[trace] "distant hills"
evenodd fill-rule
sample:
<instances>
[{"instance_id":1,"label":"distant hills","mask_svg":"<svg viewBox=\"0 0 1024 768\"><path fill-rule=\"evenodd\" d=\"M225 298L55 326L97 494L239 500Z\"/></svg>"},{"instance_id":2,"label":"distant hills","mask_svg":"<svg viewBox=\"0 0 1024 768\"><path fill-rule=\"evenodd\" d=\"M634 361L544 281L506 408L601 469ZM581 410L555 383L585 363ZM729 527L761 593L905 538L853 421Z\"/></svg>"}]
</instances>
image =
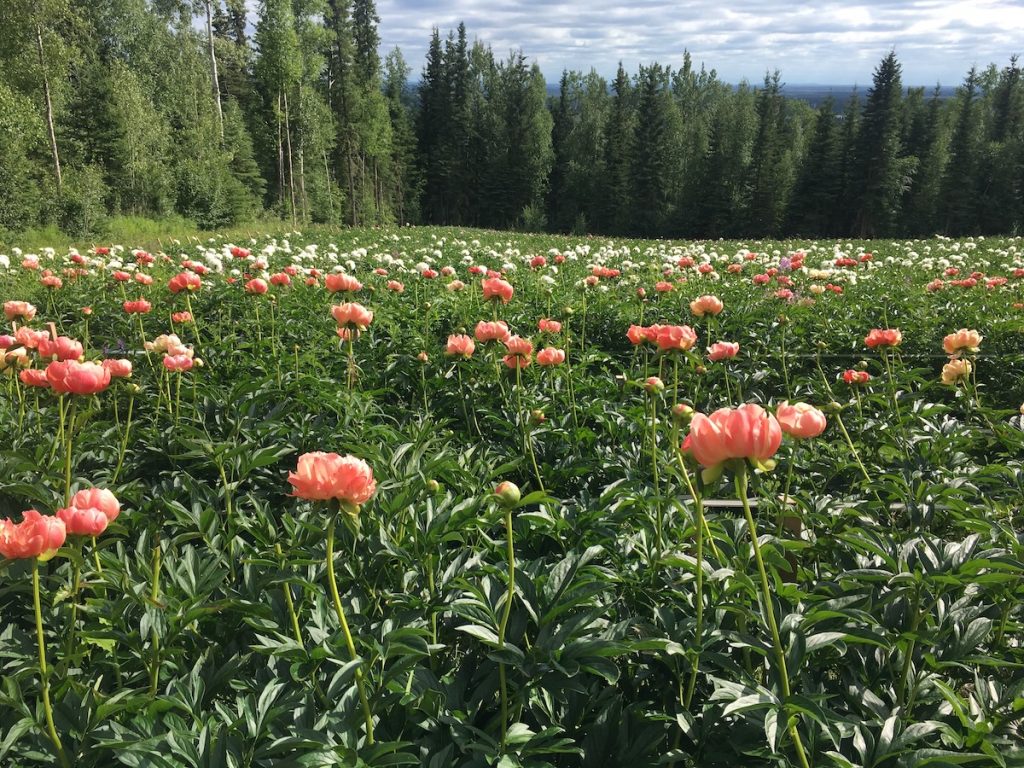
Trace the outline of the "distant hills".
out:
<instances>
[{"instance_id":1,"label":"distant hills","mask_svg":"<svg viewBox=\"0 0 1024 768\"><path fill-rule=\"evenodd\" d=\"M834 99L835 111L840 113L855 93L863 100L871 83L860 86L850 85L820 84L787 84L783 86L782 92L787 97L804 101L815 109L830 96ZM956 86L939 86L939 99L945 100L953 97L956 92ZM547 83L548 95L557 96L559 92L559 85L557 81ZM936 86L925 86L926 98L930 98ZM760 86L759 82L749 84L755 88Z\"/></svg>"}]
</instances>

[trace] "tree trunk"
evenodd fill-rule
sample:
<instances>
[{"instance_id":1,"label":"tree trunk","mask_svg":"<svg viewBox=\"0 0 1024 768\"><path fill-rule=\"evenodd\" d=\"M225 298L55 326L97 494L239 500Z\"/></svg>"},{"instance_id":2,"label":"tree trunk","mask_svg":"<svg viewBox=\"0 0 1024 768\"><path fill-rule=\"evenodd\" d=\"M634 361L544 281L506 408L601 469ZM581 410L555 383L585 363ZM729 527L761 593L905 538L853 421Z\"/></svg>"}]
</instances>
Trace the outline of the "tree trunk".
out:
<instances>
[{"instance_id":1,"label":"tree trunk","mask_svg":"<svg viewBox=\"0 0 1024 768\"><path fill-rule=\"evenodd\" d=\"M323 151L323 158L325 167L326 181L326 190L328 199L330 215L330 219L333 224L334 220L334 215L332 185L330 170L326 148Z\"/></svg>"},{"instance_id":2,"label":"tree trunk","mask_svg":"<svg viewBox=\"0 0 1024 768\"><path fill-rule=\"evenodd\" d=\"M55 132L53 110L48 77L46 71L46 65L40 24L37 20L36 31L37 50L42 77L48 129L50 143L58 189L62 189L62 175L57 142Z\"/></svg>"},{"instance_id":3,"label":"tree trunk","mask_svg":"<svg viewBox=\"0 0 1024 768\"><path fill-rule=\"evenodd\" d=\"M292 227L296 227L296 213L295 190L291 140L288 102L286 91L283 97L284 101L285 133L287 148L288 178L291 213Z\"/></svg>"},{"instance_id":4,"label":"tree trunk","mask_svg":"<svg viewBox=\"0 0 1024 768\"><path fill-rule=\"evenodd\" d=\"M351 140L351 136L347 140L348 152L347 150L349 198L351 213L351 225L356 227L357 217L357 203L355 193L355 171L352 153Z\"/></svg>"},{"instance_id":5,"label":"tree trunk","mask_svg":"<svg viewBox=\"0 0 1024 768\"><path fill-rule=\"evenodd\" d=\"M276 114L278 131L277 132L278 168L277 167L278 195L278 201L283 203L284 195L284 148L282 128L282 102L281 91L279 90L277 98L277 107Z\"/></svg>"},{"instance_id":6,"label":"tree trunk","mask_svg":"<svg viewBox=\"0 0 1024 768\"><path fill-rule=\"evenodd\" d=\"M304 160L304 148L303 143L300 139L298 154L299 160L299 180L300 200L302 211L302 216L303 222L307 222L309 218L308 209L308 200L305 183Z\"/></svg>"},{"instance_id":7,"label":"tree trunk","mask_svg":"<svg viewBox=\"0 0 1024 768\"><path fill-rule=\"evenodd\" d=\"M205 0L206 22L211 70L213 95L216 109L221 140L223 141L224 137L224 127L217 62L215 54L214 38L212 29L211 0Z\"/></svg>"}]
</instances>

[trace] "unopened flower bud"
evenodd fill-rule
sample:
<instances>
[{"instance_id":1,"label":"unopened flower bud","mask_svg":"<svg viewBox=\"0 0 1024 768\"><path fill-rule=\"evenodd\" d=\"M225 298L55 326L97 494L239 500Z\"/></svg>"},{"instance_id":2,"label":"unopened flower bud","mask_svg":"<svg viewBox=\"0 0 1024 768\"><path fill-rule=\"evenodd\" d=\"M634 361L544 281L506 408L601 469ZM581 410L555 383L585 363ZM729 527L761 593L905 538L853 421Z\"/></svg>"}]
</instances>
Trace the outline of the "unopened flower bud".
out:
<instances>
[{"instance_id":1,"label":"unopened flower bud","mask_svg":"<svg viewBox=\"0 0 1024 768\"><path fill-rule=\"evenodd\" d=\"M511 508L518 504L521 498L521 491L517 485L508 481L503 481L495 488L494 493L501 505L507 508Z\"/></svg>"},{"instance_id":2,"label":"unopened flower bud","mask_svg":"<svg viewBox=\"0 0 1024 768\"><path fill-rule=\"evenodd\" d=\"M655 376L650 376L644 383L645 390L650 393L662 392L665 388L664 382L659 378Z\"/></svg>"},{"instance_id":3,"label":"unopened flower bud","mask_svg":"<svg viewBox=\"0 0 1024 768\"><path fill-rule=\"evenodd\" d=\"M672 407L671 411L674 422L678 425L685 425L689 423L693 417L694 411L692 407L687 404L679 403Z\"/></svg>"}]
</instances>

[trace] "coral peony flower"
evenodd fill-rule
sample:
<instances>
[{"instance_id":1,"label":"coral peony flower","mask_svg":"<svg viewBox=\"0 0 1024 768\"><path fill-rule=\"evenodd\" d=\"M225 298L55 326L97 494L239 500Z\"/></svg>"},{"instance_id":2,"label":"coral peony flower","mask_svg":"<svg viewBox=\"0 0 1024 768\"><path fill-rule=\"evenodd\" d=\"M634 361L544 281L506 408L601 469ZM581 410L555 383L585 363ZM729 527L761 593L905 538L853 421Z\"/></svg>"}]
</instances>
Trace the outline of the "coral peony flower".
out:
<instances>
[{"instance_id":1,"label":"coral peony flower","mask_svg":"<svg viewBox=\"0 0 1024 768\"><path fill-rule=\"evenodd\" d=\"M35 317L37 310L35 306L25 301L12 301L4 302L4 313L8 321L12 321L18 319L25 321L30 321Z\"/></svg>"},{"instance_id":2,"label":"coral peony flower","mask_svg":"<svg viewBox=\"0 0 1024 768\"><path fill-rule=\"evenodd\" d=\"M460 356L467 359L471 357L475 350L475 344L473 340L469 335L461 334L448 336L445 354L453 357Z\"/></svg>"},{"instance_id":3,"label":"coral peony flower","mask_svg":"<svg viewBox=\"0 0 1024 768\"><path fill-rule=\"evenodd\" d=\"M19 380L25 385L31 387L46 388L50 386L45 370L35 369L26 369L19 372Z\"/></svg>"},{"instance_id":4,"label":"coral peony flower","mask_svg":"<svg viewBox=\"0 0 1024 768\"><path fill-rule=\"evenodd\" d=\"M979 334L977 330L960 329L954 333L945 336L943 340L943 347L946 353L951 356L956 355L965 350L972 353L977 352L984 337Z\"/></svg>"},{"instance_id":5,"label":"coral peony flower","mask_svg":"<svg viewBox=\"0 0 1024 768\"><path fill-rule=\"evenodd\" d=\"M811 405L803 402L792 404L784 402L776 408L776 418L783 432L795 438L803 439L816 437L824 431L827 422L823 412Z\"/></svg>"},{"instance_id":6,"label":"coral peony flower","mask_svg":"<svg viewBox=\"0 0 1024 768\"><path fill-rule=\"evenodd\" d=\"M861 385L866 384L870 381L871 375L866 371L861 371L850 369L843 373L842 377L844 382L849 385Z\"/></svg>"},{"instance_id":7,"label":"coral peony flower","mask_svg":"<svg viewBox=\"0 0 1024 768\"><path fill-rule=\"evenodd\" d=\"M332 306L332 315L340 327L341 326L365 330L373 320L373 312L358 303L342 303L344 304Z\"/></svg>"},{"instance_id":8,"label":"coral peony flower","mask_svg":"<svg viewBox=\"0 0 1024 768\"><path fill-rule=\"evenodd\" d=\"M67 336L60 336L52 340L48 338L40 339L38 347L38 353L41 359L59 360L61 361L81 359L84 353L83 347L81 343Z\"/></svg>"},{"instance_id":9,"label":"coral peony flower","mask_svg":"<svg viewBox=\"0 0 1024 768\"><path fill-rule=\"evenodd\" d=\"M713 362L734 358L739 353L739 344L732 342L724 342L720 341L713 344L707 349L709 360Z\"/></svg>"},{"instance_id":10,"label":"coral peony flower","mask_svg":"<svg viewBox=\"0 0 1024 768\"><path fill-rule=\"evenodd\" d=\"M252 295L262 295L267 293L269 289L268 283L264 280L260 278L254 278L247 282L244 287L245 292Z\"/></svg>"},{"instance_id":11,"label":"coral peony flower","mask_svg":"<svg viewBox=\"0 0 1024 768\"><path fill-rule=\"evenodd\" d=\"M865 338L865 345L873 349L879 347L891 347L898 346L902 340L902 334L900 330L896 329L872 329Z\"/></svg>"},{"instance_id":12,"label":"coral peony flower","mask_svg":"<svg viewBox=\"0 0 1024 768\"><path fill-rule=\"evenodd\" d=\"M56 516L65 523L66 535L98 536L107 528L109 521L101 510L89 507L82 508L75 506L71 506L57 510Z\"/></svg>"},{"instance_id":13,"label":"coral peony flower","mask_svg":"<svg viewBox=\"0 0 1024 768\"><path fill-rule=\"evenodd\" d=\"M110 374L111 378L129 378L132 374L132 361L125 359L103 359L102 365Z\"/></svg>"},{"instance_id":14,"label":"coral peony flower","mask_svg":"<svg viewBox=\"0 0 1024 768\"><path fill-rule=\"evenodd\" d=\"M775 417L756 404L745 404L735 409L723 408L715 411L709 416L699 413L693 415L689 433L683 445L683 450L689 453L702 465L708 468L715 467L730 459L748 459L758 462L765 462L776 454L782 439L781 427Z\"/></svg>"},{"instance_id":15,"label":"coral peony flower","mask_svg":"<svg viewBox=\"0 0 1024 768\"><path fill-rule=\"evenodd\" d=\"M450 282L446 285L446 290L450 292L458 292L464 290L466 286L464 282L457 279Z\"/></svg>"},{"instance_id":16,"label":"coral peony flower","mask_svg":"<svg viewBox=\"0 0 1024 768\"><path fill-rule=\"evenodd\" d=\"M630 342L635 346L647 341L647 330L645 327L631 324L626 334Z\"/></svg>"},{"instance_id":17,"label":"coral peony flower","mask_svg":"<svg viewBox=\"0 0 1024 768\"><path fill-rule=\"evenodd\" d=\"M519 336L513 336L504 341L508 354L503 357L503 362L510 368L517 369L525 368L530 365L533 348L532 342Z\"/></svg>"},{"instance_id":18,"label":"coral peony flower","mask_svg":"<svg viewBox=\"0 0 1024 768\"><path fill-rule=\"evenodd\" d=\"M144 299L140 299L132 301L125 301L123 304L124 311L128 314L142 314L149 313L152 307L150 302Z\"/></svg>"},{"instance_id":19,"label":"coral peony flower","mask_svg":"<svg viewBox=\"0 0 1024 768\"><path fill-rule=\"evenodd\" d=\"M713 295L704 295L699 297L690 303L691 312L697 317L701 317L706 314L717 315L723 310L724 305L721 299Z\"/></svg>"},{"instance_id":20,"label":"coral peony flower","mask_svg":"<svg viewBox=\"0 0 1024 768\"><path fill-rule=\"evenodd\" d=\"M395 293L403 293L405 289L404 284L399 281L395 280L389 280L386 285L387 289Z\"/></svg>"},{"instance_id":21,"label":"coral peony flower","mask_svg":"<svg viewBox=\"0 0 1024 768\"><path fill-rule=\"evenodd\" d=\"M24 512L22 523L16 524L8 519L0 519L0 555L10 559L38 558L43 561L51 559L65 542L66 536L65 523L57 517L40 515L38 511L31 509Z\"/></svg>"},{"instance_id":22,"label":"coral peony flower","mask_svg":"<svg viewBox=\"0 0 1024 768\"><path fill-rule=\"evenodd\" d=\"M169 371L183 373L192 369L195 363L193 356L186 354L166 354L163 359L163 367Z\"/></svg>"},{"instance_id":23,"label":"coral peony flower","mask_svg":"<svg viewBox=\"0 0 1024 768\"><path fill-rule=\"evenodd\" d=\"M325 286L328 291L332 293L343 292L358 292L363 288L362 284L356 277L345 274L333 273L327 275L325 279Z\"/></svg>"},{"instance_id":24,"label":"coral peony flower","mask_svg":"<svg viewBox=\"0 0 1024 768\"><path fill-rule=\"evenodd\" d=\"M539 331L554 334L560 333L562 329L562 324L558 321L545 318L538 321L538 327Z\"/></svg>"},{"instance_id":25,"label":"coral peony flower","mask_svg":"<svg viewBox=\"0 0 1024 768\"><path fill-rule=\"evenodd\" d=\"M483 291L484 300L496 299L500 299L503 304L507 304L513 296L514 292L513 286L506 281L500 278L484 279L481 283Z\"/></svg>"},{"instance_id":26,"label":"coral peony flower","mask_svg":"<svg viewBox=\"0 0 1024 768\"><path fill-rule=\"evenodd\" d=\"M201 286L201 279L199 275L189 271L183 271L171 279L168 283L168 288L174 295L183 291L192 292L199 290Z\"/></svg>"},{"instance_id":27,"label":"coral peony flower","mask_svg":"<svg viewBox=\"0 0 1024 768\"><path fill-rule=\"evenodd\" d=\"M274 273L270 278L270 284L277 286L291 286L291 276L285 272Z\"/></svg>"},{"instance_id":28,"label":"coral peony flower","mask_svg":"<svg viewBox=\"0 0 1024 768\"><path fill-rule=\"evenodd\" d=\"M565 359L565 353L563 350L551 347L547 347L537 353L536 358L538 365L545 366L555 366L564 363Z\"/></svg>"},{"instance_id":29,"label":"coral peony flower","mask_svg":"<svg viewBox=\"0 0 1024 768\"><path fill-rule=\"evenodd\" d=\"M89 395L96 394L110 387L111 373L101 365L93 362L80 363L74 360L51 362L46 369L46 377L53 390L59 394L66 394Z\"/></svg>"},{"instance_id":30,"label":"coral peony flower","mask_svg":"<svg viewBox=\"0 0 1024 768\"><path fill-rule=\"evenodd\" d=\"M69 506L98 509L103 513L109 522L113 522L119 515L121 509L119 501L113 493L107 489L91 488L77 491L71 498Z\"/></svg>"},{"instance_id":31,"label":"coral peony flower","mask_svg":"<svg viewBox=\"0 0 1024 768\"><path fill-rule=\"evenodd\" d=\"M658 281L654 287L657 292L662 293L666 293L670 292L674 290L674 286L670 282L664 281Z\"/></svg>"},{"instance_id":32,"label":"coral peony flower","mask_svg":"<svg viewBox=\"0 0 1024 768\"><path fill-rule=\"evenodd\" d=\"M194 320L191 312L187 311L178 312L172 313L171 317L172 323L185 324L190 323Z\"/></svg>"},{"instance_id":33,"label":"coral peony flower","mask_svg":"<svg viewBox=\"0 0 1024 768\"><path fill-rule=\"evenodd\" d=\"M963 358L955 358L943 366L941 378L943 384L954 385L961 380L970 376L973 369L969 361Z\"/></svg>"},{"instance_id":34,"label":"coral peony flower","mask_svg":"<svg viewBox=\"0 0 1024 768\"><path fill-rule=\"evenodd\" d=\"M48 340L50 336L49 332L44 330L36 331L26 326L22 326L15 332L14 337L17 344L31 350L37 349L41 343Z\"/></svg>"},{"instance_id":35,"label":"coral peony flower","mask_svg":"<svg viewBox=\"0 0 1024 768\"><path fill-rule=\"evenodd\" d=\"M475 329L475 337L478 342L497 341L503 342L511 337L507 324L503 321L479 321Z\"/></svg>"},{"instance_id":36,"label":"coral peony flower","mask_svg":"<svg viewBox=\"0 0 1024 768\"><path fill-rule=\"evenodd\" d=\"M661 326L656 335L655 341L660 350L690 350L696 342L697 336L693 329L688 326L684 325L682 326ZM649 332L647 337L650 338Z\"/></svg>"},{"instance_id":37,"label":"coral peony flower","mask_svg":"<svg viewBox=\"0 0 1024 768\"><path fill-rule=\"evenodd\" d=\"M350 455L342 456L336 453L312 452L300 455L296 471L289 474L288 481L294 488L293 495L299 498L316 501L338 500L349 515L358 513L360 505L369 500L377 490L372 470L366 462Z\"/></svg>"}]
</instances>

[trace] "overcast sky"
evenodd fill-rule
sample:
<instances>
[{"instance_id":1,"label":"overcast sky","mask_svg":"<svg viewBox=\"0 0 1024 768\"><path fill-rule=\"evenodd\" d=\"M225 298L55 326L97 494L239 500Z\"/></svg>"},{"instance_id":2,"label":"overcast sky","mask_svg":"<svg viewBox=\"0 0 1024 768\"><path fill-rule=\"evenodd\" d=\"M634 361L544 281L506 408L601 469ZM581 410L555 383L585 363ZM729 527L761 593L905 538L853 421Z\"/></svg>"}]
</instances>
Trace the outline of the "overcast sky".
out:
<instances>
[{"instance_id":1,"label":"overcast sky","mask_svg":"<svg viewBox=\"0 0 1024 768\"><path fill-rule=\"evenodd\" d=\"M521 48L530 60L538 61L549 83L557 80L563 68L588 70L593 66L601 75L612 75L620 59L631 73L642 63L656 61L678 67L687 48L698 66L702 60L728 82L761 81L766 70L780 68L785 83L869 84L874 66L893 47L903 66L904 85L958 85L973 63L982 68L993 61L1002 68L1014 52L1024 54L1024 0L978 0L955 2L928 0L877 0L855 3L810 3L758 0L731 3L714 0L566 0L559 2L535 0L377 0L383 53L399 45L412 69L412 79L419 79L432 26L438 26L443 34L464 20L471 39L479 38L503 58L512 48Z\"/></svg>"}]
</instances>

